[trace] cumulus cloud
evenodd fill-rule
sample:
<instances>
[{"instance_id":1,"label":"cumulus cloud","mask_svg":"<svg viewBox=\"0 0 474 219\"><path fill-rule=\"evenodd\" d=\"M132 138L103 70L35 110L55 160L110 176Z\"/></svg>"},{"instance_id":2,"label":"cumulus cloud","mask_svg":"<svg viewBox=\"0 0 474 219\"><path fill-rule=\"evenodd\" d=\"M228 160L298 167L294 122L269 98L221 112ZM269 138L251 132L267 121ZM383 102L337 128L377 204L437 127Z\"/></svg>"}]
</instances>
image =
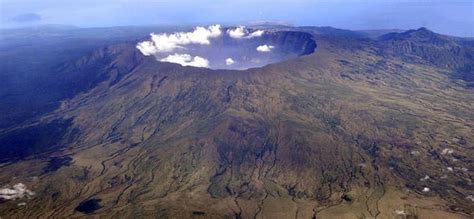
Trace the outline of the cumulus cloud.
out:
<instances>
[{"instance_id":1,"label":"cumulus cloud","mask_svg":"<svg viewBox=\"0 0 474 219\"><path fill-rule=\"evenodd\" d=\"M35 194L31 191L27 189L26 185L23 184L23 183L20 183L16 184L12 187L8 188L4 188L0 189L0 199L11 200L19 199L25 197L30 197L34 195Z\"/></svg>"},{"instance_id":2,"label":"cumulus cloud","mask_svg":"<svg viewBox=\"0 0 474 219\"><path fill-rule=\"evenodd\" d=\"M249 38L258 37L262 36L264 33L264 31L262 30L256 30L258 31L252 32L249 36Z\"/></svg>"},{"instance_id":3,"label":"cumulus cloud","mask_svg":"<svg viewBox=\"0 0 474 219\"><path fill-rule=\"evenodd\" d=\"M164 52L172 52L177 49L182 48L186 45L190 44L194 44L209 45L211 38L215 38L221 35L221 29L220 25L213 25L206 28L204 27L197 27L191 32L180 32L169 34L165 33L161 34L156 34L154 33L150 34L152 40L148 41L139 42L136 47L138 49L146 56L153 55Z\"/></svg>"},{"instance_id":4,"label":"cumulus cloud","mask_svg":"<svg viewBox=\"0 0 474 219\"><path fill-rule=\"evenodd\" d=\"M221 41L212 40L226 34L231 38L238 39L249 39L257 37L261 37L266 31L260 30L251 31L243 26L227 29L226 32L222 30L220 25L212 25L207 27L197 27L191 31L187 32L163 33L158 34L154 33L150 33L150 39L136 43L136 47L144 56L154 56L158 61L176 63L184 66L205 67L211 69L213 60L209 60L215 56L207 57L207 54L214 54L213 50L214 48L209 45L213 43L221 43ZM269 52L274 46L262 45L256 49L261 52ZM230 57L224 60L227 66L235 65L235 61ZM203 53L207 48L211 49L212 53ZM227 56L232 56L232 54L228 54Z\"/></svg>"},{"instance_id":5,"label":"cumulus cloud","mask_svg":"<svg viewBox=\"0 0 474 219\"><path fill-rule=\"evenodd\" d=\"M225 61L226 65L231 65L235 63L235 61L231 58L227 58Z\"/></svg>"},{"instance_id":6,"label":"cumulus cloud","mask_svg":"<svg viewBox=\"0 0 474 219\"><path fill-rule=\"evenodd\" d=\"M167 62L175 63L179 64L183 66L205 67L209 67L209 61L203 57L197 56L192 57L191 55L187 54L173 54L175 55L170 55L164 58L160 59L160 61Z\"/></svg>"},{"instance_id":7,"label":"cumulus cloud","mask_svg":"<svg viewBox=\"0 0 474 219\"><path fill-rule=\"evenodd\" d=\"M229 29L228 28L227 33L230 37L238 39L243 38L249 39L251 38L263 36L264 32L263 30L258 30L251 33L249 33L247 29L243 26L240 26L233 29Z\"/></svg>"},{"instance_id":8,"label":"cumulus cloud","mask_svg":"<svg viewBox=\"0 0 474 219\"><path fill-rule=\"evenodd\" d=\"M264 44L266 45L261 45L256 48L257 51L260 52L270 52L274 47L275 46L268 45Z\"/></svg>"},{"instance_id":9,"label":"cumulus cloud","mask_svg":"<svg viewBox=\"0 0 474 219\"><path fill-rule=\"evenodd\" d=\"M231 29L227 30L227 34L228 33L230 37L235 38L243 38L246 34L247 36L247 30L246 32L245 27L241 26L238 27L233 29Z\"/></svg>"},{"instance_id":10,"label":"cumulus cloud","mask_svg":"<svg viewBox=\"0 0 474 219\"><path fill-rule=\"evenodd\" d=\"M136 47L136 48L140 50L140 51L143 55L148 56L158 53L159 51L157 47L155 47L155 45L153 41L142 41L144 42L139 42Z\"/></svg>"}]
</instances>

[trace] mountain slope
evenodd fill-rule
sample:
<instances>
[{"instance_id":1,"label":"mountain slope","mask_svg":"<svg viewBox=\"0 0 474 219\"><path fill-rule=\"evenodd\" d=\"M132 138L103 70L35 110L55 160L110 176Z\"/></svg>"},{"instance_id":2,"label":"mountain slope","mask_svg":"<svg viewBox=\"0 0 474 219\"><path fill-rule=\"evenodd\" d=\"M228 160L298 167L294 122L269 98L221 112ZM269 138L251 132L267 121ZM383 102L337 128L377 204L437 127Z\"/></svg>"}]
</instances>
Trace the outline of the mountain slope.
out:
<instances>
[{"instance_id":1,"label":"mountain slope","mask_svg":"<svg viewBox=\"0 0 474 219\"><path fill-rule=\"evenodd\" d=\"M474 73L473 69L474 65L474 46L471 40L440 35L433 32L425 28L419 28L421 29L407 31L402 33L391 33L381 36L380 38L384 46L384 54L391 54L396 56L405 58L407 60L418 62L423 62L443 68L453 69L453 78L460 79L466 81L469 87L473 87L474 77Z\"/></svg>"},{"instance_id":2,"label":"mountain slope","mask_svg":"<svg viewBox=\"0 0 474 219\"><path fill-rule=\"evenodd\" d=\"M64 102L59 109L37 122L44 125L59 120L70 121L69 134L63 135L60 149L33 156L18 162L4 163L0 172L0 182L14 184L22 181L37 194L24 206L16 207L19 201L8 201L0 205L0 212L7 217L52 217L98 215L113 217L180 217L289 218L368 217L393 218L401 215L435 218L472 216L473 203L468 198L473 189L473 112L474 94L460 82L453 83L451 76L459 59L436 56L449 64L438 65L431 62L410 61L397 44L380 43L387 39L373 40L313 33L318 46L314 54L260 68L243 71L210 70L157 62L153 58L140 56L132 44L122 44L106 49L118 54L107 61L108 70L99 72L109 76L95 87ZM438 45L434 42L418 43L403 38L401 45ZM428 59L423 54L408 52L424 61ZM3 131L0 142L13 132ZM112 69L125 69L122 74ZM87 61L79 65L87 69ZM473 61L466 57L462 63Z\"/></svg>"}]
</instances>

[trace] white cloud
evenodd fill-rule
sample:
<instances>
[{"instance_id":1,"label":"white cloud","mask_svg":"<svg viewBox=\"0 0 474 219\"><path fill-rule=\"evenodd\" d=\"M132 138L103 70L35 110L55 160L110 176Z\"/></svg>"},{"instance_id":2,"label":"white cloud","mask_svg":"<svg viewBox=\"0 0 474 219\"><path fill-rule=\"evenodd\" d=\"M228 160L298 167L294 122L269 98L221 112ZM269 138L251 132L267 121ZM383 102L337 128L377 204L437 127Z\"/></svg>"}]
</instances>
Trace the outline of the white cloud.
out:
<instances>
[{"instance_id":1,"label":"white cloud","mask_svg":"<svg viewBox=\"0 0 474 219\"><path fill-rule=\"evenodd\" d=\"M206 59L199 56L196 56L192 57L191 55L187 54L173 54L175 55L170 55L160 60L160 61L167 62L176 63L185 66L204 67L208 68L209 66L209 61Z\"/></svg>"},{"instance_id":2,"label":"white cloud","mask_svg":"<svg viewBox=\"0 0 474 219\"><path fill-rule=\"evenodd\" d=\"M215 38L221 35L220 25L212 25L207 28L203 27L197 27L191 32L179 32L171 34L164 33L160 34L151 33L151 41L147 41L139 42L136 47L138 49L146 56L153 55L164 52L172 52L176 49L181 48L185 45L191 44L195 44L210 45L210 38Z\"/></svg>"},{"instance_id":3,"label":"white cloud","mask_svg":"<svg viewBox=\"0 0 474 219\"><path fill-rule=\"evenodd\" d=\"M232 29L228 29L227 32L228 33L230 37L235 38L242 38L246 35L248 34L248 33L244 26L239 26L239 27Z\"/></svg>"},{"instance_id":4,"label":"white cloud","mask_svg":"<svg viewBox=\"0 0 474 219\"><path fill-rule=\"evenodd\" d=\"M244 27L246 26L240 26L233 29L229 29L228 28L227 33L230 37L238 39L243 38L249 39L251 38L263 36L264 32L263 30L258 30L253 32L249 34L248 30Z\"/></svg>"},{"instance_id":5,"label":"white cloud","mask_svg":"<svg viewBox=\"0 0 474 219\"><path fill-rule=\"evenodd\" d=\"M190 49L186 51L189 47L187 46L192 44L205 45L209 45L212 43L211 39L221 37L222 35L221 25L214 25L207 27L196 27L193 31L187 32L163 33L160 34L150 33L151 39L136 43L136 47L144 56L154 56L159 61L175 63L185 66L205 67L210 68L210 62L207 58L195 53ZM266 32L262 30L258 30L251 32L243 26L240 26L232 29L227 29L227 33L230 37L238 39L241 38L248 39L262 36ZM262 45L256 49L261 52L269 52L274 46ZM232 65L236 62L231 58L227 58L225 61L226 65Z\"/></svg>"},{"instance_id":6,"label":"white cloud","mask_svg":"<svg viewBox=\"0 0 474 219\"><path fill-rule=\"evenodd\" d=\"M258 37L262 36L264 33L264 31L262 30L256 30L258 31L252 32L249 36L249 38Z\"/></svg>"},{"instance_id":7,"label":"white cloud","mask_svg":"<svg viewBox=\"0 0 474 219\"><path fill-rule=\"evenodd\" d=\"M266 45L261 45L256 48L257 51L260 52L269 52L275 47L273 46L269 45L271 46L264 44Z\"/></svg>"},{"instance_id":8,"label":"white cloud","mask_svg":"<svg viewBox=\"0 0 474 219\"><path fill-rule=\"evenodd\" d=\"M22 183L17 183L19 184L15 184L13 187L9 188L4 188L0 189L0 199L10 200L13 199L17 199L25 197L30 197L34 195L34 194L32 191L28 190L26 186Z\"/></svg>"},{"instance_id":9,"label":"white cloud","mask_svg":"<svg viewBox=\"0 0 474 219\"><path fill-rule=\"evenodd\" d=\"M226 64L227 65L231 65L235 63L235 62L232 58L228 58L225 60Z\"/></svg>"},{"instance_id":10,"label":"white cloud","mask_svg":"<svg viewBox=\"0 0 474 219\"><path fill-rule=\"evenodd\" d=\"M144 42L139 42L136 47L136 48L140 50L140 51L143 55L147 56L155 54L159 52L157 47L155 47L155 44L151 41L142 41Z\"/></svg>"}]
</instances>

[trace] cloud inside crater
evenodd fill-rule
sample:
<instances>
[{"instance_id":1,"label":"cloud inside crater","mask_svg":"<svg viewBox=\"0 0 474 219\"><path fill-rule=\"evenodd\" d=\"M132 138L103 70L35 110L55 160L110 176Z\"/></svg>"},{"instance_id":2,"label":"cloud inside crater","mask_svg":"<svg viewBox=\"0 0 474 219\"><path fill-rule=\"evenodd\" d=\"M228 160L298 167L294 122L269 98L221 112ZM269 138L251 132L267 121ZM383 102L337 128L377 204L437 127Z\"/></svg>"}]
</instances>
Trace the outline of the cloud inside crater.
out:
<instances>
[{"instance_id":1,"label":"cloud inside crater","mask_svg":"<svg viewBox=\"0 0 474 219\"><path fill-rule=\"evenodd\" d=\"M171 34L164 33L162 34L156 34L154 33L150 34L152 40L139 42L136 47L145 56L155 55L156 56L160 54L174 52L175 50L186 49L185 46L191 44L209 45L211 38L219 37L222 34L220 25L213 25L206 28L204 27L196 27L192 32L179 32ZM189 54L174 53L158 60L165 62L177 63L183 66L209 67L209 61L205 58L198 56L192 56Z\"/></svg>"},{"instance_id":2,"label":"cloud inside crater","mask_svg":"<svg viewBox=\"0 0 474 219\"><path fill-rule=\"evenodd\" d=\"M274 47L275 46L268 45L264 44L266 45L261 45L256 48L257 51L260 52L270 52Z\"/></svg>"},{"instance_id":3,"label":"cloud inside crater","mask_svg":"<svg viewBox=\"0 0 474 219\"><path fill-rule=\"evenodd\" d=\"M235 63L235 61L231 58L227 58L225 61L226 65L231 65Z\"/></svg>"},{"instance_id":4,"label":"cloud inside crater","mask_svg":"<svg viewBox=\"0 0 474 219\"><path fill-rule=\"evenodd\" d=\"M157 53L166 52L171 52L177 49L184 48L185 45L191 44L195 44L210 45L210 38L215 38L221 35L220 25L212 25L207 28L203 27L197 27L191 32L179 32L171 34L164 33L162 34L156 34L154 33L150 34L151 38L151 41L145 41L138 43L136 47L145 55L149 56Z\"/></svg>"},{"instance_id":5,"label":"cloud inside crater","mask_svg":"<svg viewBox=\"0 0 474 219\"><path fill-rule=\"evenodd\" d=\"M253 31L250 35L249 33L249 38L258 37L262 36L265 32L262 30L258 30L254 32Z\"/></svg>"},{"instance_id":6,"label":"cloud inside crater","mask_svg":"<svg viewBox=\"0 0 474 219\"><path fill-rule=\"evenodd\" d=\"M230 37L238 39L243 38L249 39L251 38L263 36L264 32L263 30L258 30L251 33L249 33L247 29L243 26L240 26L233 29L229 29L228 28L227 33Z\"/></svg>"},{"instance_id":7,"label":"cloud inside crater","mask_svg":"<svg viewBox=\"0 0 474 219\"><path fill-rule=\"evenodd\" d=\"M244 37L247 33L247 32L244 28L243 26L240 26L234 29L231 29L227 30L228 35L233 38L240 38Z\"/></svg>"},{"instance_id":8,"label":"cloud inside crater","mask_svg":"<svg viewBox=\"0 0 474 219\"><path fill-rule=\"evenodd\" d=\"M185 66L204 67L208 68L209 66L209 61L203 57L197 56L192 57L191 55L187 54L179 54L175 53L177 54L170 55L162 59L160 59L160 61L167 62L176 63Z\"/></svg>"},{"instance_id":9,"label":"cloud inside crater","mask_svg":"<svg viewBox=\"0 0 474 219\"><path fill-rule=\"evenodd\" d=\"M191 31L187 32L165 33L158 34L154 33L150 33L150 39L137 43L136 47L144 56L154 56L158 61L176 63L185 66L203 67L210 68L213 66L234 66L235 60L229 57L225 61L225 65L221 61L213 65L210 61L222 60L219 54L225 57L234 53L232 49L228 51L221 51L227 47L220 45L224 42L228 42L228 38L222 38L222 40L215 40L223 35L223 30L220 25L212 25L207 27L197 27ZM231 28L224 32L233 40L254 38L262 36L265 32L262 30L250 31L243 26ZM210 47L212 43L216 43L221 50L216 50L216 48ZM237 57L238 60L242 57Z\"/></svg>"}]
</instances>

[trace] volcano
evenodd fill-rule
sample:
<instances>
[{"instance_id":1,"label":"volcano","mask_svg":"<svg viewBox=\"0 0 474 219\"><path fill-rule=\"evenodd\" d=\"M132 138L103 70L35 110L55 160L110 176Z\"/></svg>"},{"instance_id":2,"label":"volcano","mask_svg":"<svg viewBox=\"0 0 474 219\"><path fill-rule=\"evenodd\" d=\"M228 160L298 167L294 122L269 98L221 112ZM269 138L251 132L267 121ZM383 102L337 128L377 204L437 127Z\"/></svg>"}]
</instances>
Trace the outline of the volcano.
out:
<instances>
[{"instance_id":1,"label":"volcano","mask_svg":"<svg viewBox=\"0 0 474 219\"><path fill-rule=\"evenodd\" d=\"M47 70L30 82L17 87L10 77L25 75L2 60L2 66L10 70L1 91L3 114L0 132L0 216L7 218L105 217L118 218L154 217L163 218L469 218L473 216L474 144L474 97L471 82L474 48L472 39L440 35L424 28L375 36L373 32L353 31L324 27L259 26L246 28L231 27L219 29L219 35L209 27L201 30L207 37L192 40L181 30L159 31L154 36L187 36L163 44L146 36L154 28L120 31L131 35L109 39L111 29L77 30L74 38L66 34L59 50L47 49L59 59L44 60L42 66L24 62L23 69ZM25 55L11 50L1 58L12 63ZM52 44L45 43L29 50L39 55ZM202 63L197 57L208 60L208 66L189 66L189 62ZM104 41L90 41L91 32L96 36L104 35ZM68 48L78 53L65 57L63 52ZM26 113L22 111L30 108L43 110ZM34 91L24 96L22 88Z\"/></svg>"}]
</instances>

